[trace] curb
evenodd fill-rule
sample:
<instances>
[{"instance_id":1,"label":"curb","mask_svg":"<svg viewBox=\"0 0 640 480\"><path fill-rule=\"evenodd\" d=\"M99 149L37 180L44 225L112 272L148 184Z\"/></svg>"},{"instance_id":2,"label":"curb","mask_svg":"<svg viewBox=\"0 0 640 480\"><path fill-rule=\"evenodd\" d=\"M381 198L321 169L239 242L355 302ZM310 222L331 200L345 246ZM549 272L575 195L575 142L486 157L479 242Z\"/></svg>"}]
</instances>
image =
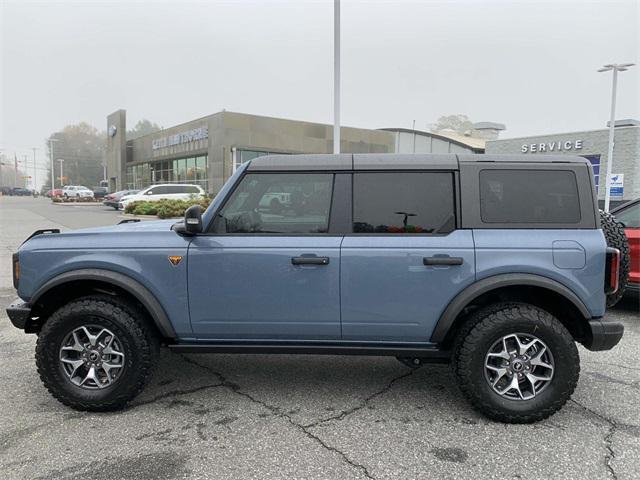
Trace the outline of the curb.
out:
<instances>
[{"instance_id":1,"label":"curb","mask_svg":"<svg viewBox=\"0 0 640 480\"><path fill-rule=\"evenodd\" d=\"M73 206L105 206L100 202L50 202L54 205Z\"/></svg>"}]
</instances>

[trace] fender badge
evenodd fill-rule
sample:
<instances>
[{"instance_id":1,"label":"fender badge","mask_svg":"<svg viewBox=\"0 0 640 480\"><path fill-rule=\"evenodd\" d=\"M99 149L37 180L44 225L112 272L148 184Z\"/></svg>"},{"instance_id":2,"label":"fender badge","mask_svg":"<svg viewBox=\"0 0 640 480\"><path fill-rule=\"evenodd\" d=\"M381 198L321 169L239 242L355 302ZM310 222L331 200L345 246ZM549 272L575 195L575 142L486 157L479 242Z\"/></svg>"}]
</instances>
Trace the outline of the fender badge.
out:
<instances>
[{"instance_id":1,"label":"fender badge","mask_svg":"<svg viewBox=\"0 0 640 480\"><path fill-rule=\"evenodd\" d=\"M172 265L176 266L181 262L182 258L182 256L168 256L168 259Z\"/></svg>"}]
</instances>

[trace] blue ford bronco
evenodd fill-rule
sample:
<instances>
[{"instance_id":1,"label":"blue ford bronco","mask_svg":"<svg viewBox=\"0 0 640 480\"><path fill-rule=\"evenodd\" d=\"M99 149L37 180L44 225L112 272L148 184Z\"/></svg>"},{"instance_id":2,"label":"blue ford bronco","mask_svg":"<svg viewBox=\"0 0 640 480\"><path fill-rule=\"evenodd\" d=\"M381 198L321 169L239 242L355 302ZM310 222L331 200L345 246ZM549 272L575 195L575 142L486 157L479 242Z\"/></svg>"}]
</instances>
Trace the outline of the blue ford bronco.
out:
<instances>
[{"instance_id":1,"label":"blue ford bronco","mask_svg":"<svg viewBox=\"0 0 640 480\"><path fill-rule=\"evenodd\" d=\"M612 349L623 336L623 324L605 321L606 296L617 289L620 252L607 246L597 209L591 165L582 157L546 156L340 154L336 155L280 155L261 157L241 165L204 212L197 205L188 209L182 221L123 222L115 226L66 232L37 230L13 256L13 277L20 298L6 310L15 327L37 334L36 365L45 387L62 403L78 410L105 411L121 408L142 390L157 362L161 345L178 352L392 355L412 367L425 362L450 362L462 392L474 407L492 419L520 424L544 419L562 407L576 388L580 369L577 342L592 350Z\"/></svg>"}]
</instances>

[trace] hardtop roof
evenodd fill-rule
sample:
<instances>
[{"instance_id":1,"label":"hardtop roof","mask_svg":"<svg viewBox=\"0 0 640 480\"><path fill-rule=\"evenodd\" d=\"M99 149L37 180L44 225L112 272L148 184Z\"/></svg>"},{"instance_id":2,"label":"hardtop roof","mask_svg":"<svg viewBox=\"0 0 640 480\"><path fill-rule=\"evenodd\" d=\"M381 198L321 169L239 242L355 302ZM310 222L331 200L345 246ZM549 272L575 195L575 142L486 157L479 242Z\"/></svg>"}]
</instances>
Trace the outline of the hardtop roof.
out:
<instances>
[{"instance_id":1,"label":"hardtop roof","mask_svg":"<svg viewBox=\"0 0 640 480\"><path fill-rule=\"evenodd\" d=\"M589 163L587 159L573 155L559 155L465 154L397 154L312 154L270 155L262 156L251 160L247 168L248 171L300 170L425 170L458 170L460 164L485 162L531 164L568 163Z\"/></svg>"}]
</instances>

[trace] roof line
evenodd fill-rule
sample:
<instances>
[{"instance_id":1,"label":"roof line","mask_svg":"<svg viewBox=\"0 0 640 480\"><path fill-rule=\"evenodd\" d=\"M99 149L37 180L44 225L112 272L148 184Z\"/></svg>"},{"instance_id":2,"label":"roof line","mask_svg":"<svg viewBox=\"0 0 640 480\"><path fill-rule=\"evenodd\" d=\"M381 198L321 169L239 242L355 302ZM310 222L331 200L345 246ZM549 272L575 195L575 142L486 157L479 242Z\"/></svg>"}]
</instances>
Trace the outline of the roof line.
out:
<instances>
[{"instance_id":1,"label":"roof line","mask_svg":"<svg viewBox=\"0 0 640 480\"><path fill-rule=\"evenodd\" d=\"M475 152L484 152L486 148L472 146L461 141L456 139L432 132L429 132L411 129L403 128L382 128L378 130L407 133L413 133L425 135L453 143L459 146L467 147Z\"/></svg>"}]
</instances>

